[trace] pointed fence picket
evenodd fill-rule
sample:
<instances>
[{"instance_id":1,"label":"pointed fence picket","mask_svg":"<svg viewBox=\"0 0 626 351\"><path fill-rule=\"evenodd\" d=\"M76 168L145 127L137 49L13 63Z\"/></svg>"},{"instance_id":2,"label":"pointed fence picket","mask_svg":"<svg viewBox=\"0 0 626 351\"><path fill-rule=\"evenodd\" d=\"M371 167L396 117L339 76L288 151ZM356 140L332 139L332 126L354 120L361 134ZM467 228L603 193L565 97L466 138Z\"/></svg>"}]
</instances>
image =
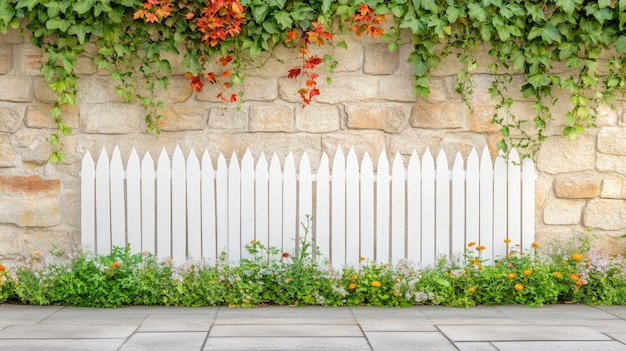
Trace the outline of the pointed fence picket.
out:
<instances>
[{"instance_id":1,"label":"pointed fence picket","mask_svg":"<svg viewBox=\"0 0 626 351\"><path fill-rule=\"evenodd\" d=\"M262 153L255 163L250 150L240 160L234 152L229 161L220 153L214 165L206 149L200 161L192 149L186 158L177 146L171 158L164 149L155 164L148 152L141 160L133 149L124 169L119 149L115 148L110 159L104 148L95 164L89 152L84 156L81 171L81 238L83 246L99 254L109 254L113 247L129 244L133 252L149 251L180 263L186 259L215 259L224 251L233 262L249 257L244 246L256 241L292 255L299 247L299 240L308 231L310 240L320 253L319 261L328 260L336 267L358 264L362 258L379 262L395 262L407 258L424 266L434 264L439 256L463 252L471 241L486 247L482 258L492 260L507 254L505 237L527 249L534 241L535 171L532 159L521 160L514 150L507 160L499 156L494 163L486 147L481 156L473 149L466 160L457 152L450 170L446 153L440 150L435 156L427 149L420 159L415 151L411 154L405 167L404 157L398 153L390 161L384 151L378 156L376 171L368 153L359 161L353 148L346 155L338 148L331 163L326 154L322 155L318 169L312 174L308 154L302 154L297 172L293 154L289 153L282 166L277 155L272 155L269 164Z\"/></svg>"}]
</instances>

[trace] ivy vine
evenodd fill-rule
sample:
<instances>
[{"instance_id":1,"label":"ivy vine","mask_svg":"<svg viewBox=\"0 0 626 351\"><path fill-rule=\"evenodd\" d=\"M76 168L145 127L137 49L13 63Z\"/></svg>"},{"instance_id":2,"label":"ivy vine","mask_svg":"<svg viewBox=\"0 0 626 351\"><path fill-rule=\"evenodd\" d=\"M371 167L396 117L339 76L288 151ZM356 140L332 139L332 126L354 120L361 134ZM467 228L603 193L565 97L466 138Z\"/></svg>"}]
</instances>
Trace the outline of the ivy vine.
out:
<instances>
[{"instance_id":1,"label":"ivy vine","mask_svg":"<svg viewBox=\"0 0 626 351\"><path fill-rule=\"evenodd\" d=\"M489 43L489 55L495 59L489 68L494 78L489 91L497 104L493 122L499 125L503 139L497 146L505 152L516 146L525 156L533 155L545 139L556 90L567 90L572 108L565 115L563 134L572 139L595 125L598 106L611 103L626 86L626 0L507 0L227 0L0 0L0 31L6 33L8 26L30 31L33 44L44 49L45 57L41 71L51 89L57 93L57 100L50 112L59 128L49 139L54 148L50 161L63 161L61 137L72 132L62 118L61 106L75 104L78 78L74 70L76 62L88 42L97 44L97 55L92 58L98 68L109 71L117 84L116 92L128 101L137 101L145 108L147 127L155 130L164 103L156 100L156 90L167 88L172 69L164 53L183 55L182 65L190 72L186 76L194 90L201 91L207 83L216 86L216 96L226 102L240 102L243 97L235 86L243 82L246 65L256 62L263 65L262 57L269 57L277 45L296 46L295 54L302 58L302 66L286 68L285 75L290 78L303 77L299 94L304 105L309 105L316 95L323 94L318 85L317 67L324 64L331 73L337 63L330 55L319 57L309 54L309 45L346 46L333 41L333 33L351 31L358 35L380 36L388 41L391 52L401 44L401 31L411 31L413 50L408 58L415 78L414 92L423 98L429 95L429 76L445 56L455 53L464 68L458 73L456 88L466 103L473 92L471 77L478 65L471 52L481 43ZM514 101L507 92L515 75L524 78L520 92L524 99L531 102L536 116L516 116L511 109ZM565 64L565 72L555 70L556 63ZM385 20L391 24L385 32L380 25Z\"/></svg>"}]
</instances>

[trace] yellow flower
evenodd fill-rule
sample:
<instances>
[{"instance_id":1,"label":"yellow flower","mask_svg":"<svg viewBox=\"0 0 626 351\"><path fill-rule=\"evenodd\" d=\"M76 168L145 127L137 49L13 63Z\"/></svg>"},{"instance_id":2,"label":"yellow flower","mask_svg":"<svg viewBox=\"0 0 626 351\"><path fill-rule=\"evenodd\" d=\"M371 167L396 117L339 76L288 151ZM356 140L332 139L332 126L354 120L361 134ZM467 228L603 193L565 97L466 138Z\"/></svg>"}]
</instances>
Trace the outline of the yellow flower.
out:
<instances>
[{"instance_id":1,"label":"yellow flower","mask_svg":"<svg viewBox=\"0 0 626 351\"><path fill-rule=\"evenodd\" d=\"M476 289L475 287L471 287L467 290L471 293L473 293L477 290Z\"/></svg>"},{"instance_id":2,"label":"yellow flower","mask_svg":"<svg viewBox=\"0 0 626 351\"><path fill-rule=\"evenodd\" d=\"M514 279L516 276L516 274L514 273L509 273L508 276L509 279Z\"/></svg>"},{"instance_id":3,"label":"yellow flower","mask_svg":"<svg viewBox=\"0 0 626 351\"><path fill-rule=\"evenodd\" d=\"M394 296L399 297L401 295L400 291L396 291L398 290L394 291Z\"/></svg>"},{"instance_id":4,"label":"yellow flower","mask_svg":"<svg viewBox=\"0 0 626 351\"><path fill-rule=\"evenodd\" d=\"M514 289L515 287L515 290L519 291L523 290L523 285L518 283L519 284L515 284Z\"/></svg>"},{"instance_id":5,"label":"yellow flower","mask_svg":"<svg viewBox=\"0 0 626 351\"><path fill-rule=\"evenodd\" d=\"M468 247L472 247L472 246L476 245L476 242L473 241L467 244Z\"/></svg>"},{"instance_id":6,"label":"yellow flower","mask_svg":"<svg viewBox=\"0 0 626 351\"><path fill-rule=\"evenodd\" d=\"M356 284L355 283L351 283L349 286L350 291L351 290L354 290L356 288Z\"/></svg>"},{"instance_id":7,"label":"yellow flower","mask_svg":"<svg viewBox=\"0 0 626 351\"><path fill-rule=\"evenodd\" d=\"M504 243L509 244L511 241L508 237L504 239Z\"/></svg>"},{"instance_id":8,"label":"yellow flower","mask_svg":"<svg viewBox=\"0 0 626 351\"><path fill-rule=\"evenodd\" d=\"M255 240L253 240L249 243L254 246L255 244L256 246L258 242Z\"/></svg>"},{"instance_id":9,"label":"yellow flower","mask_svg":"<svg viewBox=\"0 0 626 351\"><path fill-rule=\"evenodd\" d=\"M356 280L358 277L358 275L356 274L352 274L351 277L352 280Z\"/></svg>"},{"instance_id":10,"label":"yellow flower","mask_svg":"<svg viewBox=\"0 0 626 351\"><path fill-rule=\"evenodd\" d=\"M577 262L582 260L582 255L578 253L575 253L572 255L572 259Z\"/></svg>"},{"instance_id":11,"label":"yellow flower","mask_svg":"<svg viewBox=\"0 0 626 351\"><path fill-rule=\"evenodd\" d=\"M531 270L527 269L523 271L524 276L530 276L532 272Z\"/></svg>"},{"instance_id":12,"label":"yellow flower","mask_svg":"<svg viewBox=\"0 0 626 351\"><path fill-rule=\"evenodd\" d=\"M372 287L380 287L381 283L379 281L375 280L376 281L372 281L371 284Z\"/></svg>"},{"instance_id":13,"label":"yellow flower","mask_svg":"<svg viewBox=\"0 0 626 351\"><path fill-rule=\"evenodd\" d=\"M556 271L557 272L553 272L553 276L557 278L561 278L562 276L562 274L560 272Z\"/></svg>"}]
</instances>

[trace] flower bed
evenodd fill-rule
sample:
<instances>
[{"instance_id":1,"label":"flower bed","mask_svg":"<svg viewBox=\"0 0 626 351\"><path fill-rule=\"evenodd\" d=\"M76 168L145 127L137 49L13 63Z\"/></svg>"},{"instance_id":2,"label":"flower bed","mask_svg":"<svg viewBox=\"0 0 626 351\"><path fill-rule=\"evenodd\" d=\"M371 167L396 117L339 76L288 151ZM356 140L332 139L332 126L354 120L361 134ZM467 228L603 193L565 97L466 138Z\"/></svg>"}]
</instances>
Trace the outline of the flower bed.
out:
<instances>
[{"instance_id":1,"label":"flower bed","mask_svg":"<svg viewBox=\"0 0 626 351\"><path fill-rule=\"evenodd\" d=\"M510 252L508 256L487 264L481 257L482 247L470 242L465 254L450 258L442 257L435 266L420 269L411 262L401 261L394 265L376 263L362 258L358 267L347 267L337 270L314 259L311 248L305 237L296 253L283 253L254 241L246 246L250 257L234 265L223 257L213 263L192 261L176 266L168 259L160 259L149 253L131 253L130 247L114 249L110 255L94 256L84 253L51 252L46 254L34 253L26 264L7 268L0 264L0 302L11 300L38 305L61 305L103 307L118 307L128 305L207 306L250 307L267 304L292 305L359 306L363 305L407 307L418 304L430 304L460 307L469 307L479 304L519 304L537 306L562 302L577 302L591 304L626 304L626 262L620 257L612 257L592 249L586 240L579 246L568 248L559 246L540 254L536 243L529 252L523 252L506 240Z\"/></svg>"}]
</instances>

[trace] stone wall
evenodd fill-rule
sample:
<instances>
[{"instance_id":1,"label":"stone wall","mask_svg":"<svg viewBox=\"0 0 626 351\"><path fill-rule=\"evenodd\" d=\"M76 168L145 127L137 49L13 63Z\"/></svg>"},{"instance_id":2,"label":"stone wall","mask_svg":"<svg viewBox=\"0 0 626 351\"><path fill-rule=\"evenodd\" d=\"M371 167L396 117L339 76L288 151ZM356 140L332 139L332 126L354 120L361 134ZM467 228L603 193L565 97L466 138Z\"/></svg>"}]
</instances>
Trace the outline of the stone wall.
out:
<instances>
[{"instance_id":1,"label":"stone wall","mask_svg":"<svg viewBox=\"0 0 626 351\"><path fill-rule=\"evenodd\" d=\"M411 67L405 62L411 47L402 47L395 53L388 53L384 42L347 36L349 50L337 50L333 56L341 63L332 77L332 85L320 85L321 94L310 107L302 108L297 93L300 81L286 78L287 70L296 65L295 53L282 49L262 68L248 69L244 86L246 102L239 109L220 103L208 84L202 93L193 93L183 75L185 71L176 67L169 89L159 96L167 102L164 120L160 121L161 136L146 131L141 107L124 103L114 94L114 84L85 57L80 59L76 69L81 75L78 105L65 108L65 117L74 133L62 140L67 159L63 164L47 164L51 149L46 139L55 127L47 112L55 99L39 72L42 52L13 30L0 36L0 260L19 260L36 250L47 250L56 245L67 247L80 243L79 176L80 160L87 151L96 157L104 146L109 152L117 144L126 158L133 146L140 155L148 151L156 157L163 147L171 154L177 144L186 152L193 148L197 153L207 148L213 158L220 153L242 155L247 147L255 154L276 152L282 159L292 150L297 160L306 151L315 164L324 152L333 155L337 147L354 147L361 157L365 151L375 157L384 149L391 155L397 152L408 156L415 149L420 154L428 148L436 152L443 148L450 156L459 151L465 158L472 148L482 150L486 145L496 155L495 145L499 139L496 126L489 123L495 106L487 91L491 78L483 67L474 76L475 93L472 98L473 114L461 102L460 96L454 92L455 75L459 68L454 58L446 59L431 80L431 96L427 99L417 98L412 91ZM569 238L589 227L600 236L603 247L611 253L626 253L626 240L616 237L626 232L626 116L621 105L615 110L603 109L596 128L571 143L561 136L558 121L567 107L568 97L564 94L555 108L557 120L548 132L552 135L536 158L538 170L536 220L537 240L544 245L555 239ZM530 103L516 96L515 110L521 114L532 113ZM489 62L486 49L481 48L476 54L480 63Z\"/></svg>"}]
</instances>

